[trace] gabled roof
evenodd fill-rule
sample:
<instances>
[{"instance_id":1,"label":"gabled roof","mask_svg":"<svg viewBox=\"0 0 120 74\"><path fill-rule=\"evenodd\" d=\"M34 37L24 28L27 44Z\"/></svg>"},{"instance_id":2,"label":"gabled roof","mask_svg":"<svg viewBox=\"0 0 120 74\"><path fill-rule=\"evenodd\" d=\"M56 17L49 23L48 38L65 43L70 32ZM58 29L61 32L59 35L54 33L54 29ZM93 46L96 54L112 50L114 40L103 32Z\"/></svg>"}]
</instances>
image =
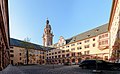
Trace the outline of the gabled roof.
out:
<instances>
[{"instance_id":1,"label":"gabled roof","mask_svg":"<svg viewBox=\"0 0 120 74\"><path fill-rule=\"evenodd\" d=\"M108 24L108 23L101 26L97 27L93 29L82 33L77 35L65 40L66 41L66 45L67 44L77 41L86 39L92 37L99 35L103 33L109 32L108 31ZM57 43L56 43L51 46L56 47L57 47Z\"/></svg>"},{"instance_id":2,"label":"gabled roof","mask_svg":"<svg viewBox=\"0 0 120 74\"><path fill-rule=\"evenodd\" d=\"M33 49L40 50L45 50L46 48L46 47L36 44L32 43L19 40L18 39L10 38L10 46L15 46L20 47Z\"/></svg>"},{"instance_id":3,"label":"gabled roof","mask_svg":"<svg viewBox=\"0 0 120 74\"><path fill-rule=\"evenodd\" d=\"M71 43L76 41L85 39L96 36L103 33L108 32L108 24L109 23L105 24L96 28L93 29L85 32L72 37L68 39L66 39L66 44Z\"/></svg>"}]
</instances>

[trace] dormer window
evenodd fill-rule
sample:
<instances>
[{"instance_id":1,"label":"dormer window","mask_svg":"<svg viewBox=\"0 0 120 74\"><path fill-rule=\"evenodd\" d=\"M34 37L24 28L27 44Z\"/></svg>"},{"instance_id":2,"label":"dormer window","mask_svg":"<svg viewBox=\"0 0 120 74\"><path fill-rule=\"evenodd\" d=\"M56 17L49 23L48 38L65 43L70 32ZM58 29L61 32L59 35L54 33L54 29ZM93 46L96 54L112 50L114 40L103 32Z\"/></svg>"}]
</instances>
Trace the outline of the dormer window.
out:
<instances>
[{"instance_id":1,"label":"dormer window","mask_svg":"<svg viewBox=\"0 0 120 74\"><path fill-rule=\"evenodd\" d=\"M90 35L86 35L89 37L90 37Z\"/></svg>"},{"instance_id":2,"label":"dormer window","mask_svg":"<svg viewBox=\"0 0 120 74\"><path fill-rule=\"evenodd\" d=\"M100 29L96 29L96 32L100 31L98 30Z\"/></svg>"},{"instance_id":3,"label":"dormer window","mask_svg":"<svg viewBox=\"0 0 120 74\"><path fill-rule=\"evenodd\" d=\"M77 40L76 39L76 38L75 36L73 41Z\"/></svg>"}]
</instances>

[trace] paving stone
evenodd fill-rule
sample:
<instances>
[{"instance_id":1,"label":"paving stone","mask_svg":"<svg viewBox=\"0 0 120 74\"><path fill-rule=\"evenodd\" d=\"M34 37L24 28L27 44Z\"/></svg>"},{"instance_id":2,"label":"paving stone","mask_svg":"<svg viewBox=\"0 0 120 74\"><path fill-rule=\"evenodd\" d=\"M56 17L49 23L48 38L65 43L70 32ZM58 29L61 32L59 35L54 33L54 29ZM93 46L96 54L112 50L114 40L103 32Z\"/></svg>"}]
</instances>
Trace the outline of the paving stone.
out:
<instances>
[{"instance_id":1,"label":"paving stone","mask_svg":"<svg viewBox=\"0 0 120 74\"><path fill-rule=\"evenodd\" d=\"M54 65L54 67L53 69L53 65L38 65L24 66L15 66L9 65L7 68L2 71L0 71L0 74L97 74L95 73L92 73L92 70L80 69L82 68L78 67L78 65L67 66L59 65ZM112 74L120 74L120 71L105 71L105 70L101 73L97 73L98 74L109 74L107 73Z\"/></svg>"}]
</instances>

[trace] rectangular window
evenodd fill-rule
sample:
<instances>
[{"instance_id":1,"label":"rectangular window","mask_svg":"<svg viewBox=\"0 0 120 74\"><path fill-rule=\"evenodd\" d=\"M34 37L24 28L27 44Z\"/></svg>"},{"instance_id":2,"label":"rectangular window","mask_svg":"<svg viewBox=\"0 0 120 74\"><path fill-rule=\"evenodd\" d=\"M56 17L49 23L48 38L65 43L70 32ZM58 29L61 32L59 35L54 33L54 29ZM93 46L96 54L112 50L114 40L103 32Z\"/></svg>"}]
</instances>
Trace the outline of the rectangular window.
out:
<instances>
[{"instance_id":1,"label":"rectangular window","mask_svg":"<svg viewBox=\"0 0 120 74\"><path fill-rule=\"evenodd\" d=\"M93 41L95 41L95 38L93 38Z\"/></svg>"},{"instance_id":2,"label":"rectangular window","mask_svg":"<svg viewBox=\"0 0 120 74\"><path fill-rule=\"evenodd\" d=\"M104 38L104 35L102 35L102 38Z\"/></svg>"},{"instance_id":3,"label":"rectangular window","mask_svg":"<svg viewBox=\"0 0 120 74\"><path fill-rule=\"evenodd\" d=\"M62 55L62 57L65 57L65 55Z\"/></svg>"},{"instance_id":4,"label":"rectangular window","mask_svg":"<svg viewBox=\"0 0 120 74\"><path fill-rule=\"evenodd\" d=\"M58 53L61 53L59 50Z\"/></svg>"},{"instance_id":5,"label":"rectangular window","mask_svg":"<svg viewBox=\"0 0 120 74\"><path fill-rule=\"evenodd\" d=\"M93 47L95 47L95 43L94 42Z\"/></svg>"},{"instance_id":6,"label":"rectangular window","mask_svg":"<svg viewBox=\"0 0 120 74\"><path fill-rule=\"evenodd\" d=\"M89 40L85 40L85 43L89 42Z\"/></svg>"},{"instance_id":7,"label":"rectangular window","mask_svg":"<svg viewBox=\"0 0 120 74\"><path fill-rule=\"evenodd\" d=\"M48 54L51 55L51 53Z\"/></svg>"},{"instance_id":8,"label":"rectangular window","mask_svg":"<svg viewBox=\"0 0 120 74\"><path fill-rule=\"evenodd\" d=\"M54 53L57 54L57 52Z\"/></svg>"},{"instance_id":9,"label":"rectangular window","mask_svg":"<svg viewBox=\"0 0 120 74\"><path fill-rule=\"evenodd\" d=\"M62 53L66 52L64 51L66 50L62 50Z\"/></svg>"},{"instance_id":10,"label":"rectangular window","mask_svg":"<svg viewBox=\"0 0 120 74\"><path fill-rule=\"evenodd\" d=\"M69 46L66 46L67 49Z\"/></svg>"},{"instance_id":11,"label":"rectangular window","mask_svg":"<svg viewBox=\"0 0 120 74\"><path fill-rule=\"evenodd\" d=\"M54 56L51 57L54 58Z\"/></svg>"},{"instance_id":12,"label":"rectangular window","mask_svg":"<svg viewBox=\"0 0 120 74\"><path fill-rule=\"evenodd\" d=\"M99 42L99 45L101 45L101 42Z\"/></svg>"},{"instance_id":13,"label":"rectangular window","mask_svg":"<svg viewBox=\"0 0 120 74\"><path fill-rule=\"evenodd\" d=\"M82 44L82 42L78 42L77 45Z\"/></svg>"},{"instance_id":14,"label":"rectangular window","mask_svg":"<svg viewBox=\"0 0 120 74\"><path fill-rule=\"evenodd\" d=\"M99 39L101 39L101 36L99 36Z\"/></svg>"},{"instance_id":15,"label":"rectangular window","mask_svg":"<svg viewBox=\"0 0 120 74\"><path fill-rule=\"evenodd\" d=\"M86 41L89 42L89 40Z\"/></svg>"},{"instance_id":16,"label":"rectangular window","mask_svg":"<svg viewBox=\"0 0 120 74\"><path fill-rule=\"evenodd\" d=\"M69 57L69 54L66 54L67 57Z\"/></svg>"},{"instance_id":17,"label":"rectangular window","mask_svg":"<svg viewBox=\"0 0 120 74\"><path fill-rule=\"evenodd\" d=\"M54 53L51 54L54 55Z\"/></svg>"},{"instance_id":18,"label":"rectangular window","mask_svg":"<svg viewBox=\"0 0 120 74\"><path fill-rule=\"evenodd\" d=\"M77 51L78 50L82 49L82 47L77 47Z\"/></svg>"},{"instance_id":19,"label":"rectangular window","mask_svg":"<svg viewBox=\"0 0 120 74\"><path fill-rule=\"evenodd\" d=\"M108 56L103 57L106 59L104 60L108 60Z\"/></svg>"},{"instance_id":20,"label":"rectangular window","mask_svg":"<svg viewBox=\"0 0 120 74\"><path fill-rule=\"evenodd\" d=\"M75 53L72 53L72 56L75 56Z\"/></svg>"},{"instance_id":21,"label":"rectangular window","mask_svg":"<svg viewBox=\"0 0 120 74\"><path fill-rule=\"evenodd\" d=\"M104 41L102 41L102 45L104 45Z\"/></svg>"},{"instance_id":22,"label":"rectangular window","mask_svg":"<svg viewBox=\"0 0 120 74\"><path fill-rule=\"evenodd\" d=\"M41 59L41 54L40 57Z\"/></svg>"},{"instance_id":23,"label":"rectangular window","mask_svg":"<svg viewBox=\"0 0 120 74\"><path fill-rule=\"evenodd\" d=\"M86 51L84 51L84 55L86 55Z\"/></svg>"},{"instance_id":24,"label":"rectangular window","mask_svg":"<svg viewBox=\"0 0 120 74\"><path fill-rule=\"evenodd\" d=\"M108 44L108 40L105 40L105 44Z\"/></svg>"},{"instance_id":25,"label":"rectangular window","mask_svg":"<svg viewBox=\"0 0 120 74\"><path fill-rule=\"evenodd\" d=\"M86 45L83 47L88 48L89 48L89 45Z\"/></svg>"},{"instance_id":26,"label":"rectangular window","mask_svg":"<svg viewBox=\"0 0 120 74\"><path fill-rule=\"evenodd\" d=\"M71 46L75 46L75 44L71 44Z\"/></svg>"},{"instance_id":27,"label":"rectangular window","mask_svg":"<svg viewBox=\"0 0 120 74\"><path fill-rule=\"evenodd\" d=\"M12 53L15 51L11 50L9 51Z\"/></svg>"},{"instance_id":28,"label":"rectangular window","mask_svg":"<svg viewBox=\"0 0 120 74\"><path fill-rule=\"evenodd\" d=\"M65 51L68 52L69 52L69 48L68 50Z\"/></svg>"},{"instance_id":29,"label":"rectangular window","mask_svg":"<svg viewBox=\"0 0 120 74\"><path fill-rule=\"evenodd\" d=\"M21 56L21 53L18 54Z\"/></svg>"},{"instance_id":30,"label":"rectangular window","mask_svg":"<svg viewBox=\"0 0 120 74\"><path fill-rule=\"evenodd\" d=\"M58 55L58 58L62 57L60 56L62 55Z\"/></svg>"},{"instance_id":31,"label":"rectangular window","mask_svg":"<svg viewBox=\"0 0 120 74\"><path fill-rule=\"evenodd\" d=\"M108 37L108 34L105 34L105 37Z\"/></svg>"},{"instance_id":32,"label":"rectangular window","mask_svg":"<svg viewBox=\"0 0 120 74\"><path fill-rule=\"evenodd\" d=\"M14 49L12 48L14 47L10 46L11 49Z\"/></svg>"},{"instance_id":33,"label":"rectangular window","mask_svg":"<svg viewBox=\"0 0 120 74\"><path fill-rule=\"evenodd\" d=\"M57 56L54 57L57 58Z\"/></svg>"},{"instance_id":34,"label":"rectangular window","mask_svg":"<svg viewBox=\"0 0 120 74\"><path fill-rule=\"evenodd\" d=\"M89 54L89 51L84 51L84 54L87 55Z\"/></svg>"},{"instance_id":35,"label":"rectangular window","mask_svg":"<svg viewBox=\"0 0 120 74\"><path fill-rule=\"evenodd\" d=\"M78 54L79 57L81 54L81 52L76 53Z\"/></svg>"},{"instance_id":36,"label":"rectangular window","mask_svg":"<svg viewBox=\"0 0 120 74\"><path fill-rule=\"evenodd\" d=\"M10 57L14 57L14 55L12 54L10 54Z\"/></svg>"},{"instance_id":37,"label":"rectangular window","mask_svg":"<svg viewBox=\"0 0 120 74\"><path fill-rule=\"evenodd\" d=\"M87 54L89 54L89 51L86 51Z\"/></svg>"},{"instance_id":38,"label":"rectangular window","mask_svg":"<svg viewBox=\"0 0 120 74\"><path fill-rule=\"evenodd\" d=\"M75 49L76 48L72 48L71 51L74 51Z\"/></svg>"},{"instance_id":39,"label":"rectangular window","mask_svg":"<svg viewBox=\"0 0 120 74\"><path fill-rule=\"evenodd\" d=\"M20 59L21 61L21 56Z\"/></svg>"}]
</instances>

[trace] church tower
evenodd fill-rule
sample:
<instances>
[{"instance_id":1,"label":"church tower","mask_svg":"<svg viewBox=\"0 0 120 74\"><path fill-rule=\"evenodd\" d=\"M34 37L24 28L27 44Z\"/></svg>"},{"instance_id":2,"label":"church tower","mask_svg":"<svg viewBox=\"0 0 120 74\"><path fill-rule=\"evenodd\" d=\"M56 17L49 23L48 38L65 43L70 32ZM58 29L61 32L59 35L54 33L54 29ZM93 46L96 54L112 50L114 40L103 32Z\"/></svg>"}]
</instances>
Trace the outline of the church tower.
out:
<instances>
[{"instance_id":1,"label":"church tower","mask_svg":"<svg viewBox=\"0 0 120 74\"><path fill-rule=\"evenodd\" d=\"M44 28L43 41L43 46L48 46L52 45L53 41L53 36L54 36L52 32L51 31L51 27L49 23L49 20L47 18L46 23L46 27Z\"/></svg>"}]
</instances>

